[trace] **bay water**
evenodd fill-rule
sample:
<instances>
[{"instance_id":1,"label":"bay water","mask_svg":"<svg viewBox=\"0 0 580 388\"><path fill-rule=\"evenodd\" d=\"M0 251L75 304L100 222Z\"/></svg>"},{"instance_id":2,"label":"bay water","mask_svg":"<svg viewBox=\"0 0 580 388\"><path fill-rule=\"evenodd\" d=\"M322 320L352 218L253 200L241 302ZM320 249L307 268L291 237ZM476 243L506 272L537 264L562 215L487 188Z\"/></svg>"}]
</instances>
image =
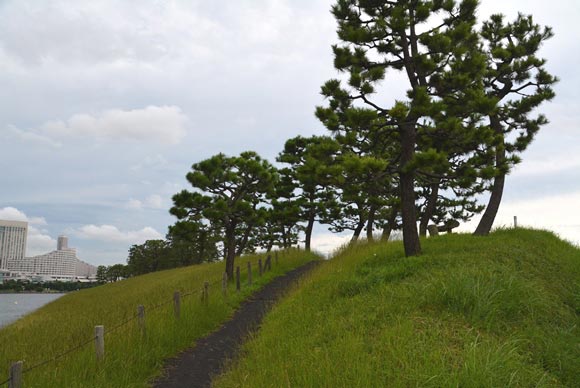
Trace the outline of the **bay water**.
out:
<instances>
[{"instance_id":1,"label":"bay water","mask_svg":"<svg viewBox=\"0 0 580 388\"><path fill-rule=\"evenodd\" d=\"M49 293L45 294L41 293L37 294L15 293L11 294L0 294L0 328L9 324L15 321L23 316L64 295L59 293Z\"/></svg>"}]
</instances>

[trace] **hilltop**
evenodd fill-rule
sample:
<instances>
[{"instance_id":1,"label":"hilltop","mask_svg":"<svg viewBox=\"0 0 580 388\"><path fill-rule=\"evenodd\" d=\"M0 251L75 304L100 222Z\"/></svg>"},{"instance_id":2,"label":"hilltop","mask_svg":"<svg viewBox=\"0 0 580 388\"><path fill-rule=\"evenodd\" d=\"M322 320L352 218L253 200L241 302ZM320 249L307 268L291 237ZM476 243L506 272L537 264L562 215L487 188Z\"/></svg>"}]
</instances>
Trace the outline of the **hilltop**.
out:
<instances>
[{"instance_id":1,"label":"hilltop","mask_svg":"<svg viewBox=\"0 0 580 388\"><path fill-rule=\"evenodd\" d=\"M217 387L256 387L275 386L324 387L475 386L577 386L580 370L580 249L545 231L518 229L500 230L485 238L468 235L447 235L424 240L424 254L418 257L404 258L402 243L364 243L346 248L314 271L303 282L304 286L295 290L267 316L258 335L244 347L243 356L231 366L231 370L214 382Z\"/></svg>"}]
</instances>

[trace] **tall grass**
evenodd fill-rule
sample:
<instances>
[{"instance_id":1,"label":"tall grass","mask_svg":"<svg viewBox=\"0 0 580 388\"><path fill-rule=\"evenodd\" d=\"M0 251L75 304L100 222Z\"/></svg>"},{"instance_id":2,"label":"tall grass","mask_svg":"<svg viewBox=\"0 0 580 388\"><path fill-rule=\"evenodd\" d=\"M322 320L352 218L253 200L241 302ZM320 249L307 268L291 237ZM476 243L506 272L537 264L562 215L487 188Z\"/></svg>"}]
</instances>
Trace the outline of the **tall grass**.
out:
<instances>
[{"instance_id":1,"label":"tall grass","mask_svg":"<svg viewBox=\"0 0 580 388\"><path fill-rule=\"evenodd\" d=\"M224 263L205 264L153 273L98 287L68 294L52 303L0 330L0 382L7 378L9 366L14 361L23 360L25 369L32 367L63 353L79 344L88 343L67 355L31 370L24 374L25 387L142 387L160 373L165 359L192 345L195 340L214 330L231 315L242 300L273 278L317 257L298 249L281 252L278 265L272 260L272 270L259 277L257 266L258 256L245 256L236 260L242 271L242 290L238 295L234 284L230 284L227 298L222 298L221 283ZM92 339L95 325L105 325L105 360L97 363ZM175 290L189 295L181 300L181 319L174 319L172 297ZM142 337L135 316L139 304L145 305L146 321L146 336ZM210 282L209 303L205 305L201 303L201 290L205 281ZM246 264L249 260L253 267L253 286L247 287Z\"/></svg>"},{"instance_id":2,"label":"tall grass","mask_svg":"<svg viewBox=\"0 0 580 388\"><path fill-rule=\"evenodd\" d=\"M333 259L322 264L296 289L266 317L259 333L245 345L242 357L231 365L231 369L215 381L215 387L470 387L523 387L580 386L580 250L544 231L518 229L498 231L485 238L466 235L445 235L423 241L424 255L405 259L401 243L359 244L341 251Z\"/></svg>"}]
</instances>

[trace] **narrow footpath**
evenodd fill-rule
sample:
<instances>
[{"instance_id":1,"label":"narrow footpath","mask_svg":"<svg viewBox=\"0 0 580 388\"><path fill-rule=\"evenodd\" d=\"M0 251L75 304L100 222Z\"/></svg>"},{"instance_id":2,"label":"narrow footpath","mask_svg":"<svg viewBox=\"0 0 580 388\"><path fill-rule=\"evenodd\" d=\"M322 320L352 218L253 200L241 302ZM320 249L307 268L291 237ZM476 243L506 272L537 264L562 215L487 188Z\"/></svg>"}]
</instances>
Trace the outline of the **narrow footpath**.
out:
<instances>
[{"instance_id":1,"label":"narrow footpath","mask_svg":"<svg viewBox=\"0 0 580 388\"><path fill-rule=\"evenodd\" d=\"M289 287L303 275L319 263L314 260L275 279L250 297L247 301L243 302L230 321L224 323L221 328L207 336L198 340L194 347L183 352L174 358L168 360L164 368L164 376L153 383L153 387L160 388L211 387L212 376L218 376L222 371L226 361L234 359L238 350L250 333L257 330L264 316Z\"/></svg>"}]
</instances>

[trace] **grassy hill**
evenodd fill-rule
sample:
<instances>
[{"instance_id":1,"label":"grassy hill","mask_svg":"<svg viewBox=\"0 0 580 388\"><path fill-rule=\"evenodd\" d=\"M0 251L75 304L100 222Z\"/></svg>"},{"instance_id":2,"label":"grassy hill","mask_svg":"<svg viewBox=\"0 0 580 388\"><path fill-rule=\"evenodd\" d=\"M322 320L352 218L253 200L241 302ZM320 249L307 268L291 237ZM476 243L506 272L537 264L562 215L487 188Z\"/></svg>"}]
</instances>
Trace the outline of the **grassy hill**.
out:
<instances>
[{"instance_id":1,"label":"grassy hill","mask_svg":"<svg viewBox=\"0 0 580 388\"><path fill-rule=\"evenodd\" d=\"M227 298L222 297L221 286L224 263L205 264L148 274L116 283L70 293L52 303L0 330L0 383L7 379L9 367L12 362L23 360L25 369L33 368L24 374L24 387L136 387L147 386L147 381L159 374L165 359L192 345L195 340L214 330L231 315L240 302L272 278L318 257L303 251L291 250L280 253L278 265L273 258L272 270L259 277L257 266L259 256L245 256L236 260L242 271L242 290L238 295L234 285L230 284ZM101 362L96 361L93 336L95 325L105 325L105 359ZM136 315L138 305L145 305L146 336L142 336ZM174 317L173 304L173 295L176 290L182 293L180 320ZM246 285L246 262L253 262L254 274L252 288ZM205 306L201 301L201 290L205 281L209 281L209 302Z\"/></svg>"},{"instance_id":2,"label":"grassy hill","mask_svg":"<svg viewBox=\"0 0 580 388\"><path fill-rule=\"evenodd\" d=\"M423 241L424 255L405 259L401 243L363 244L345 249L333 259L320 266L267 317L259 333L244 347L244 355L214 384L218 387L409 387L477 387L580 386L580 250L548 232L519 229L498 231L485 238L466 235L447 235Z\"/></svg>"}]
</instances>

